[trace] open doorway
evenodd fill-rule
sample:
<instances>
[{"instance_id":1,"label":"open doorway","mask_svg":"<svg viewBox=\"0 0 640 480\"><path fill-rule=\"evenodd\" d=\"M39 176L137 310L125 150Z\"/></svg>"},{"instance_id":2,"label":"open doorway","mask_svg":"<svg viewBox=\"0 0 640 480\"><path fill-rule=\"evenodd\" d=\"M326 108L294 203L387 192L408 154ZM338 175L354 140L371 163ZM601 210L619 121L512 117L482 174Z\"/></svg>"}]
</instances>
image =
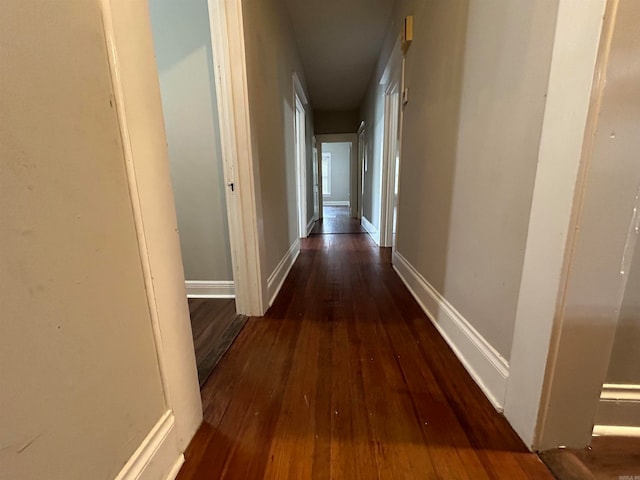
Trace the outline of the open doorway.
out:
<instances>
[{"instance_id":1,"label":"open doorway","mask_svg":"<svg viewBox=\"0 0 640 480\"><path fill-rule=\"evenodd\" d=\"M331 134L329 135L318 135L316 138L320 160L319 163L322 212L321 220L317 222L312 231L313 234L366 233L359 222L360 200L357 160L357 146L358 138L356 134Z\"/></svg>"},{"instance_id":2,"label":"open doorway","mask_svg":"<svg viewBox=\"0 0 640 480\"><path fill-rule=\"evenodd\" d=\"M223 161L217 92L207 0L184 3L177 3L166 0L153 0L149 4L168 148L171 176L174 193L191 326L200 386L205 382L244 324L246 317L237 314L235 299L236 291L228 209L235 203L228 165Z\"/></svg>"}]
</instances>

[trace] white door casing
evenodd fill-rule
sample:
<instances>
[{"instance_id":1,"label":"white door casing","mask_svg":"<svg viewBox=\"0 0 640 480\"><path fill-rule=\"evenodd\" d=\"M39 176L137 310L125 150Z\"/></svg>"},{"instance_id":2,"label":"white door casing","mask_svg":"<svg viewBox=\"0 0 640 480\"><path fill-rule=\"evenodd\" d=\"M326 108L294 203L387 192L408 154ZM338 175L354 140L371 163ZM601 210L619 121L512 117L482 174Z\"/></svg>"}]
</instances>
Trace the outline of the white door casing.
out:
<instances>
[{"instance_id":1,"label":"white door casing","mask_svg":"<svg viewBox=\"0 0 640 480\"><path fill-rule=\"evenodd\" d=\"M366 134L365 122L362 121L357 132L358 137L357 150L358 159L357 157L357 199L358 203L357 214L357 218L361 219L363 215L363 200L364 180L365 166L366 144L365 140Z\"/></svg>"},{"instance_id":2,"label":"white door casing","mask_svg":"<svg viewBox=\"0 0 640 480\"><path fill-rule=\"evenodd\" d=\"M298 234L299 238L307 238L307 183L306 160L306 147L305 143L306 135L306 123L305 110L303 102L306 98L296 74L294 72L294 103L295 107L294 116L295 139L296 173L296 187L298 227Z\"/></svg>"},{"instance_id":3,"label":"white door casing","mask_svg":"<svg viewBox=\"0 0 640 480\"><path fill-rule=\"evenodd\" d=\"M319 196L320 192L319 187L320 179L318 148L314 145L312 149L313 159L313 171L312 173L313 177L314 213L314 217L313 220L316 221L319 219L319 209L320 201Z\"/></svg>"},{"instance_id":4,"label":"white door casing","mask_svg":"<svg viewBox=\"0 0 640 480\"><path fill-rule=\"evenodd\" d=\"M208 0L210 26L214 61L216 71L215 80L225 180L228 186L226 190L227 209L234 276L237 313L248 315L263 315L268 307L267 284L263 263L265 249L263 232L259 226L262 222L262 210L257 168L255 158L250 119L242 11L240 2L227 2L223 0Z\"/></svg>"},{"instance_id":5,"label":"white door casing","mask_svg":"<svg viewBox=\"0 0 640 480\"><path fill-rule=\"evenodd\" d=\"M393 49L381 78L380 83L384 90L384 118L383 157L379 187L381 192L380 199L380 246L387 247L395 247L395 213L397 204L396 183L396 172L399 172L399 165L401 149L402 111L400 103L401 93L403 89L404 59L400 45L400 38L398 38Z\"/></svg>"}]
</instances>

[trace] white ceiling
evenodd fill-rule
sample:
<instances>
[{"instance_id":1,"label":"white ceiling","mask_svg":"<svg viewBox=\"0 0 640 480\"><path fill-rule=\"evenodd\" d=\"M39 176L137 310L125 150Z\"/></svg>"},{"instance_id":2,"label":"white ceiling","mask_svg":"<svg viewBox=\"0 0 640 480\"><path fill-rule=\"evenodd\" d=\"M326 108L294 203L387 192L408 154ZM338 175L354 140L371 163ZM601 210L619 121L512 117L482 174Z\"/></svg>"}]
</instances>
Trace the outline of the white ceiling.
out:
<instances>
[{"instance_id":1,"label":"white ceiling","mask_svg":"<svg viewBox=\"0 0 640 480\"><path fill-rule=\"evenodd\" d=\"M285 0L290 14L304 69L309 94L313 108L317 110L349 110L359 108L362 102L380 51L390 17L394 0Z\"/></svg>"}]
</instances>

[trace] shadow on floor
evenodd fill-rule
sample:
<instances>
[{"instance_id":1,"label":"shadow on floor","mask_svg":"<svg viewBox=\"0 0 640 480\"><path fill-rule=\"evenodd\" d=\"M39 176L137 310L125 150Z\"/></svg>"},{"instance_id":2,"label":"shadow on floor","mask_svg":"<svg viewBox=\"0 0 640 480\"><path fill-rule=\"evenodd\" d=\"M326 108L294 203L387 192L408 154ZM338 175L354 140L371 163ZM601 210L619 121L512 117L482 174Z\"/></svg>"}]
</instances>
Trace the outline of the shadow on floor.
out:
<instances>
[{"instance_id":1,"label":"shadow on floor","mask_svg":"<svg viewBox=\"0 0 640 480\"><path fill-rule=\"evenodd\" d=\"M189 306L199 383L201 388L213 371L224 354L229 348L246 322L247 317L237 314L234 299L204 298L192 298L188 300Z\"/></svg>"}]
</instances>

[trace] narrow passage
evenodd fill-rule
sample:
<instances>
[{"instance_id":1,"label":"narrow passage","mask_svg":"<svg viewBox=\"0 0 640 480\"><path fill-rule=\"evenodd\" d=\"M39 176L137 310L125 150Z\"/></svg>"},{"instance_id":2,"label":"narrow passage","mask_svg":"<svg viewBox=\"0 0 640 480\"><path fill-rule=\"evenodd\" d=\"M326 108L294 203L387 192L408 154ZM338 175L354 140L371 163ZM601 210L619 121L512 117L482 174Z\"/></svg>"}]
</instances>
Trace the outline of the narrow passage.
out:
<instances>
[{"instance_id":1,"label":"narrow passage","mask_svg":"<svg viewBox=\"0 0 640 480\"><path fill-rule=\"evenodd\" d=\"M272 308L264 318L250 318L202 390L205 421L188 449L179 479L386 479L554 479L536 455L529 453L505 420L489 403L397 276L390 263L389 250L377 248L368 235L324 235L302 240L302 250Z\"/></svg>"},{"instance_id":2,"label":"narrow passage","mask_svg":"<svg viewBox=\"0 0 640 480\"><path fill-rule=\"evenodd\" d=\"M349 207L347 206L325 206L323 209L323 218L316 222L311 232L311 235L326 234L345 234L366 233L366 231L361 225L359 220L351 217Z\"/></svg>"}]
</instances>

